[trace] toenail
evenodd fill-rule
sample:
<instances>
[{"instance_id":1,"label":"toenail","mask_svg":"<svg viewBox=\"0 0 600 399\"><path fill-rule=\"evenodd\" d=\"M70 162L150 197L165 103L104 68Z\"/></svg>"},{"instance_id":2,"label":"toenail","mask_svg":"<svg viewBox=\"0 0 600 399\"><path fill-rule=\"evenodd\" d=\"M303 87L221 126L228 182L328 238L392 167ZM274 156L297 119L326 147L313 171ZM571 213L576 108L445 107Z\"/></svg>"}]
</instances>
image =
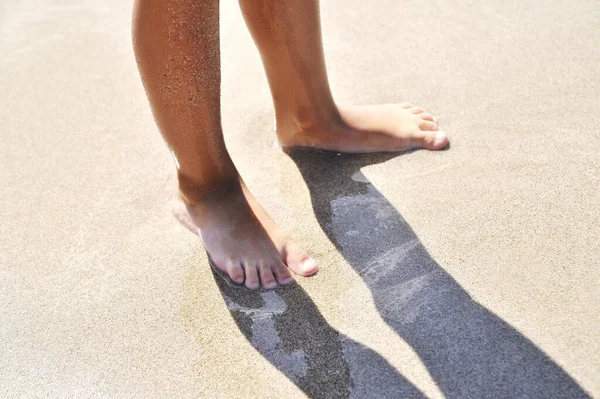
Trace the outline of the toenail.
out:
<instances>
[{"instance_id":1,"label":"toenail","mask_svg":"<svg viewBox=\"0 0 600 399\"><path fill-rule=\"evenodd\" d=\"M316 265L316 261L315 260L311 258L304 262L303 266L306 271L314 269Z\"/></svg>"},{"instance_id":2,"label":"toenail","mask_svg":"<svg viewBox=\"0 0 600 399\"><path fill-rule=\"evenodd\" d=\"M436 145L438 145L445 141L447 137L446 133L440 130L439 129L436 133L435 139L433 144Z\"/></svg>"}]
</instances>

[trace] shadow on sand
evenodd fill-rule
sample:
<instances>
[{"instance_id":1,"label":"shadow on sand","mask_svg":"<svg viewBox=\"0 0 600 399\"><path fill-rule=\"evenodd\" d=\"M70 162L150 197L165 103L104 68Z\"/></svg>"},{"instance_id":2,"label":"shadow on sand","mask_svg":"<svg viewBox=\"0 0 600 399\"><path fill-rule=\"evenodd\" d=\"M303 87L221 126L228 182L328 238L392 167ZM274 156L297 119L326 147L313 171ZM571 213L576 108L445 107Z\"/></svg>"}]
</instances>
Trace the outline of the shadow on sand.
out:
<instances>
[{"instance_id":1,"label":"shadow on sand","mask_svg":"<svg viewBox=\"0 0 600 399\"><path fill-rule=\"evenodd\" d=\"M296 150L288 154L296 163L310 191L313 208L322 229L368 287L381 317L418 355L441 391L447 398L585 398L589 396L572 378L529 340L508 324L474 300L428 253L411 228L393 206L359 173L361 167L386 161L395 155L338 155L333 153ZM376 352L345 336L330 326L304 291L296 285L268 292L251 291L233 287L214 275L236 324L256 349L310 397L425 397L422 393Z\"/></svg>"}]
</instances>

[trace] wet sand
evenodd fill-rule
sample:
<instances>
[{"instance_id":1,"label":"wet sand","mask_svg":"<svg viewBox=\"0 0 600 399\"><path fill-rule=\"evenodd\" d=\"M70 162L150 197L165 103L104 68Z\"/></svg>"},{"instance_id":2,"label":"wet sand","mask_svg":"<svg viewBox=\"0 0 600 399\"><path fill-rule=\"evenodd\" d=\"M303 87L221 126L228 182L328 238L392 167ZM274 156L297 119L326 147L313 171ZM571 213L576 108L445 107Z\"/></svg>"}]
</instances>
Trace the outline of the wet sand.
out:
<instances>
[{"instance_id":1,"label":"wet sand","mask_svg":"<svg viewBox=\"0 0 600 399\"><path fill-rule=\"evenodd\" d=\"M593 1L515 2L402 2L322 1L322 18L329 74L336 100L347 103L412 102L432 111L451 138L451 148L441 152L418 151L399 155L348 156L300 151L286 156L274 145L272 104L260 60L235 3L222 4L223 123L228 147L248 186L268 212L322 263L322 271L294 286L270 292L253 292L232 288L214 276L198 240L170 216L168 200L174 166L154 124L135 65L130 42L130 2L47 1L0 2L1 163L0 318L0 397L372 397L600 397L600 246L600 116L598 105L600 94L600 5Z\"/></svg>"}]
</instances>

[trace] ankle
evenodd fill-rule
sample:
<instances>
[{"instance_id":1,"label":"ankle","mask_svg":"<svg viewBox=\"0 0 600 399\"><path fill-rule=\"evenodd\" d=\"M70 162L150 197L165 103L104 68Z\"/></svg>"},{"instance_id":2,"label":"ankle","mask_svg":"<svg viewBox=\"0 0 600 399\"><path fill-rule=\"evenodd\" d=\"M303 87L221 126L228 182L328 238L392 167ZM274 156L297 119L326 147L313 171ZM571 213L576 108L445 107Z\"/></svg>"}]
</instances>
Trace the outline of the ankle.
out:
<instances>
[{"instance_id":1,"label":"ankle","mask_svg":"<svg viewBox=\"0 0 600 399\"><path fill-rule=\"evenodd\" d=\"M195 206L206 202L215 197L225 196L229 193L237 192L241 190L241 185L239 175L225 176L220 176L209 179L205 179L201 182L195 181L178 172L178 184L179 192L184 202L190 205Z\"/></svg>"},{"instance_id":2,"label":"ankle","mask_svg":"<svg viewBox=\"0 0 600 399\"><path fill-rule=\"evenodd\" d=\"M331 107L326 107L320 108L312 106L302 106L289 110L280 111L276 112L276 125L277 131L286 134L293 133L298 134L318 130L341 123L341 119L337 108L334 103Z\"/></svg>"}]
</instances>

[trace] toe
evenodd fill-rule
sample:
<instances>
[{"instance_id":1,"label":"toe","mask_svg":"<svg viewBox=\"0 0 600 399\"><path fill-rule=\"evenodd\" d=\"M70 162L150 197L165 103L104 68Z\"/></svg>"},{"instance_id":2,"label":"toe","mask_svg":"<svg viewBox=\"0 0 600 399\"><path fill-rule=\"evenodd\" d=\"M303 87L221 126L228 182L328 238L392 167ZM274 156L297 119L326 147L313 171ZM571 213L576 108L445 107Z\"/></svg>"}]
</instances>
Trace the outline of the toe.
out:
<instances>
[{"instance_id":1,"label":"toe","mask_svg":"<svg viewBox=\"0 0 600 399\"><path fill-rule=\"evenodd\" d=\"M426 121L436 122L435 118L430 114L428 113L422 113L418 116L423 120L428 120Z\"/></svg>"},{"instance_id":2,"label":"toe","mask_svg":"<svg viewBox=\"0 0 600 399\"><path fill-rule=\"evenodd\" d=\"M245 286L250 289L257 289L260 287L260 283L256 266L253 264L245 263L244 267L245 273Z\"/></svg>"},{"instance_id":3,"label":"toe","mask_svg":"<svg viewBox=\"0 0 600 399\"><path fill-rule=\"evenodd\" d=\"M406 102L402 102L404 103L397 104L403 109L409 109L414 107L414 105Z\"/></svg>"},{"instance_id":4,"label":"toe","mask_svg":"<svg viewBox=\"0 0 600 399\"><path fill-rule=\"evenodd\" d=\"M289 284L293 281L293 277L289 269L283 262L279 261L272 267L272 271L273 271L278 284L283 285Z\"/></svg>"},{"instance_id":5,"label":"toe","mask_svg":"<svg viewBox=\"0 0 600 399\"><path fill-rule=\"evenodd\" d=\"M427 120L422 120L419 124L419 128L424 131L435 131L439 130L439 126L437 123Z\"/></svg>"},{"instance_id":6,"label":"toe","mask_svg":"<svg viewBox=\"0 0 600 399\"><path fill-rule=\"evenodd\" d=\"M231 261L232 262L228 262L227 266L226 271L232 281L238 284L242 284L244 281L244 272L242 267L240 263Z\"/></svg>"},{"instance_id":7,"label":"toe","mask_svg":"<svg viewBox=\"0 0 600 399\"><path fill-rule=\"evenodd\" d=\"M410 110L411 113L416 114L421 114L425 112L426 111L422 108L418 107L412 107Z\"/></svg>"},{"instance_id":8,"label":"toe","mask_svg":"<svg viewBox=\"0 0 600 399\"><path fill-rule=\"evenodd\" d=\"M288 268L293 271L293 272L302 276L309 276L314 274L319 270L316 261L305 251L292 241L289 241L283 250L283 259Z\"/></svg>"},{"instance_id":9,"label":"toe","mask_svg":"<svg viewBox=\"0 0 600 399\"><path fill-rule=\"evenodd\" d=\"M259 267L259 273L261 282L263 287L267 289L271 289L276 287L277 283L273 274L272 269L270 266L266 265L262 265L260 266Z\"/></svg>"},{"instance_id":10,"label":"toe","mask_svg":"<svg viewBox=\"0 0 600 399\"><path fill-rule=\"evenodd\" d=\"M423 136L419 138L419 146L422 147L433 150L443 149L448 143L448 138L445 132L439 130L436 131L423 131Z\"/></svg>"}]
</instances>

